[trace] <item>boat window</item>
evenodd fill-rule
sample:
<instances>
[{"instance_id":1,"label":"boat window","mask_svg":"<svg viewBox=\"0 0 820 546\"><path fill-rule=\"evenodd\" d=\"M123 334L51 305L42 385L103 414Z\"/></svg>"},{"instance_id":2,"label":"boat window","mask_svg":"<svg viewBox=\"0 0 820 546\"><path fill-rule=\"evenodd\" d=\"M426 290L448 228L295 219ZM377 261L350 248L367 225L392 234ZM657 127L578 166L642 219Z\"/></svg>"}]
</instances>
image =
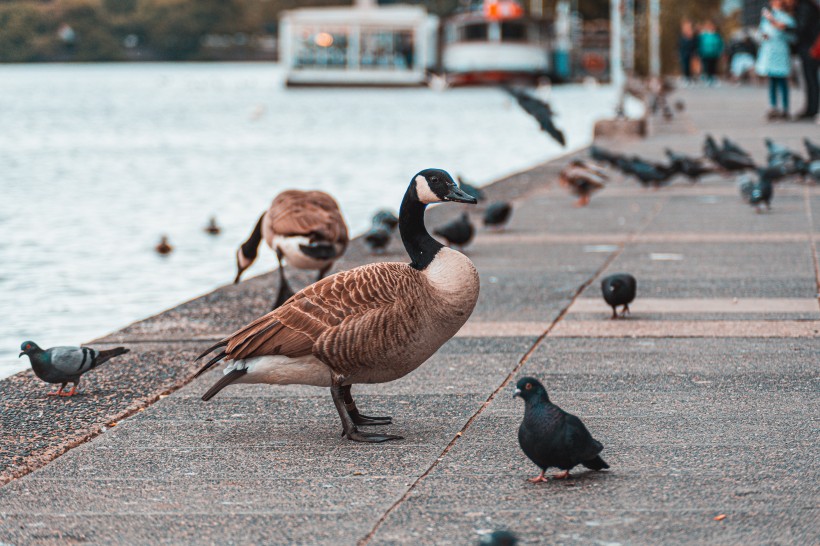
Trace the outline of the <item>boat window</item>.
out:
<instances>
[{"instance_id":1,"label":"boat window","mask_svg":"<svg viewBox=\"0 0 820 546\"><path fill-rule=\"evenodd\" d=\"M413 33L409 30L362 29L360 40L360 64L361 68L391 70L409 70L413 69L414 55Z\"/></svg>"},{"instance_id":2,"label":"boat window","mask_svg":"<svg viewBox=\"0 0 820 546\"><path fill-rule=\"evenodd\" d=\"M527 37L527 26L524 24L516 22L501 22L501 37L502 41L525 41Z\"/></svg>"},{"instance_id":3,"label":"boat window","mask_svg":"<svg viewBox=\"0 0 820 546\"><path fill-rule=\"evenodd\" d=\"M486 23L476 23L474 24L468 24L463 26L461 30L461 39L464 41L478 41L487 40L488 32Z\"/></svg>"},{"instance_id":4,"label":"boat window","mask_svg":"<svg viewBox=\"0 0 820 546\"><path fill-rule=\"evenodd\" d=\"M347 31L339 29L302 28L296 36L294 47L294 68L346 68L348 61L348 38Z\"/></svg>"}]
</instances>

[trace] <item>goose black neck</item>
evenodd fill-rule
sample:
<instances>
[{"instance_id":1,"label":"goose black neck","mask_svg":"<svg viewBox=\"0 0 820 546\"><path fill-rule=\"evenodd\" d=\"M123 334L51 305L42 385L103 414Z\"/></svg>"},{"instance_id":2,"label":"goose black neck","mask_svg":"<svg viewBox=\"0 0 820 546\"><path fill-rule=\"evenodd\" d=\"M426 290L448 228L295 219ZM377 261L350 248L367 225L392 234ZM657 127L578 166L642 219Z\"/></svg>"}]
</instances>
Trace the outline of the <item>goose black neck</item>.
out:
<instances>
[{"instance_id":1,"label":"goose black neck","mask_svg":"<svg viewBox=\"0 0 820 546\"><path fill-rule=\"evenodd\" d=\"M246 259L253 260L257 257L258 250L262 237L262 224L266 213L263 213L256 224L254 229L249 238L240 247L243 255Z\"/></svg>"},{"instance_id":2,"label":"goose black neck","mask_svg":"<svg viewBox=\"0 0 820 546\"><path fill-rule=\"evenodd\" d=\"M423 271L433 260L437 253L443 246L428 233L424 224L424 217L426 205L418 200L415 193L415 188L411 185L405 195L400 209L399 220L399 229L401 238L407 252L411 259L411 267Z\"/></svg>"}]
</instances>

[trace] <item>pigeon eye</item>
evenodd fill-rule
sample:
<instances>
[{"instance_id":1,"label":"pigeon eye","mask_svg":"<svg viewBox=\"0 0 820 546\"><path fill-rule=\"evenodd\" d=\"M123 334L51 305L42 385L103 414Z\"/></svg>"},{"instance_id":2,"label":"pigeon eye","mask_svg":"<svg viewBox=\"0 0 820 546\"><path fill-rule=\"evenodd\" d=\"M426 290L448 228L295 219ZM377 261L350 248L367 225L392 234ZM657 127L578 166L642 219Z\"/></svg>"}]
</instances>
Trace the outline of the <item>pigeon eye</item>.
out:
<instances>
[{"instance_id":1,"label":"pigeon eye","mask_svg":"<svg viewBox=\"0 0 820 546\"><path fill-rule=\"evenodd\" d=\"M532 384L528 383L525 385L525 389L527 390L531 390L532 388Z\"/></svg>"}]
</instances>

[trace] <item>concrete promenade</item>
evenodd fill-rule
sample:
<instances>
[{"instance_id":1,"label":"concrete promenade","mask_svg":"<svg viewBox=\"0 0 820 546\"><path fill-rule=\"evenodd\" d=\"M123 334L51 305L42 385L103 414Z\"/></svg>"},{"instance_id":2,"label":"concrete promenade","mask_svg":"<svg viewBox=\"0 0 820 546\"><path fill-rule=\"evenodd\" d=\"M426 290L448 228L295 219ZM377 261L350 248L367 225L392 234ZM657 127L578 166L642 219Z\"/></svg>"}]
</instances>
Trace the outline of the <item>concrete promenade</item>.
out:
<instances>
[{"instance_id":1,"label":"concrete promenade","mask_svg":"<svg viewBox=\"0 0 820 546\"><path fill-rule=\"evenodd\" d=\"M475 544L482 530L509 528L526 544L819 544L820 540L820 318L817 257L820 240L820 188L786 182L776 186L772 212L759 215L741 201L733 179L712 176L693 186L681 178L662 190L645 190L619 176L584 209L572 208L573 199L555 181L567 158L503 179L489 188L490 199L515 199L514 218L506 233L480 232L468 252L482 276L480 302L466 327L415 373L391 384L353 387L363 413L392 415L395 421L384 431L405 436L403 441L367 446L340 439L338 418L326 388L246 386L228 388L207 404L198 399L222 370L185 384L196 369L192 358L207 345L268 310L277 288L274 274L230 286L108 336L97 343L126 344L133 352L84 379L85 395L71 399L46 398L46 387L24 372L0 384L0 544ZM764 122L764 89L724 88L679 92L688 109L671 123L657 121L650 139L601 142L605 146L661 160L665 147L699 156L704 132L731 138L765 162L764 135L801 151L804 135L820 142L820 125ZM516 435L524 404L511 396L511 381L525 374L541 378L555 403L581 417L603 445L610 471L595 473L577 468L572 479L534 485L525 480L538 472L518 448ZM611 322L598 285L603 274L624 271L638 278L638 297L627 320ZM337 268L348 268L372 259L357 241ZM460 214L457 206L441 206L428 212L428 227ZM386 260L407 259L396 239Z\"/></svg>"}]
</instances>

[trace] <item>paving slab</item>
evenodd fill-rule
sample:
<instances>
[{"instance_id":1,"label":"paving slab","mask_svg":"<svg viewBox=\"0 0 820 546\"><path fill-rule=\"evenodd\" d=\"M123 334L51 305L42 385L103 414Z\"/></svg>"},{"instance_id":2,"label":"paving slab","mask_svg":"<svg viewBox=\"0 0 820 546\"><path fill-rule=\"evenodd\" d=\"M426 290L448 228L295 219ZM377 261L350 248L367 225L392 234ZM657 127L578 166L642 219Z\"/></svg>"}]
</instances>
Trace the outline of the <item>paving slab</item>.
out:
<instances>
[{"instance_id":1,"label":"paving slab","mask_svg":"<svg viewBox=\"0 0 820 546\"><path fill-rule=\"evenodd\" d=\"M646 190L617 174L586 208L574 208L572 197L556 183L561 168L579 152L516 174L487 187L488 200L513 200L514 217L504 232L480 230L467 252L479 270L482 287L478 305L468 324L419 370L391 384L355 386L353 393L363 411L394 416L386 430L406 439L376 446L355 444L340 438L339 422L327 390L304 386L234 386L205 404L199 397L222 373L217 369L193 380L193 358L205 346L269 310L278 285L275 272L220 289L106 336L97 342L126 343L133 352L88 376L85 395L70 400L45 398L46 387L25 372L0 383L5 400L0 418L0 538L3 544L247 544L475 544L479 531L512 528L524 543L669 544L819 544L820 320L819 290L820 188L789 182L778 184L772 212L759 214L740 201L733 178L713 175L694 185L679 179L661 190ZM765 124L758 115L765 98L758 88L684 90L687 112L669 123L653 118L651 139L604 141L606 147L661 160L666 146L697 156L705 132L729 136L749 149L757 161L765 161L764 135L797 149L814 128L805 124ZM527 373L541 378L557 403L581 417L604 444L608 472L575 471L573 479L532 486L525 478L538 472L517 446L516 433L523 409L507 381ZM600 276L624 269L640 280L632 318L612 322L600 299ZM354 240L336 270L376 261L407 259L397 239L383 256L371 256L360 240ZM430 208L427 225L438 226L461 213L460 206ZM311 283L311 275L290 271L295 286ZM466 209L479 225L484 205Z\"/></svg>"}]
</instances>

